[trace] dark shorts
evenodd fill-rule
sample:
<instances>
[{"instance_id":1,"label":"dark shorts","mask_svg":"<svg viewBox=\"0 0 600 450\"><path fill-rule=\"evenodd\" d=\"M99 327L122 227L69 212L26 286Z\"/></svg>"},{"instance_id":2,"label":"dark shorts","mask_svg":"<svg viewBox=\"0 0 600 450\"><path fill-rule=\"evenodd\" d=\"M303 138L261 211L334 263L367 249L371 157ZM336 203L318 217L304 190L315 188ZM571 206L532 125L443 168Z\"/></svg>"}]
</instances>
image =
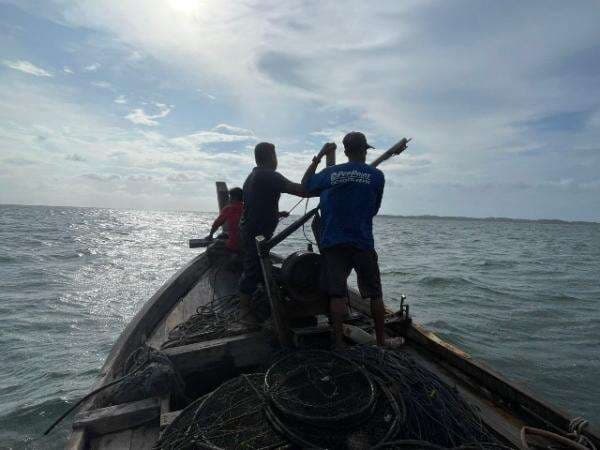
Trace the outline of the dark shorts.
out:
<instances>
[{"instance_id":1,"label":"dark shorts","mask_svg":"<svg viewBox=\"0 0 600 450\"><path fill-rule=\"evenodd\" d=\"M321 252L324 257L321 284L330 297L347 297L347 280L352 269L356 270L359 290L362 298L367 298L382 297L380 274L378 262L378 256L375 250L363 250L351 245L339 245L324 249Z\"/></svg>"}]
</instances>

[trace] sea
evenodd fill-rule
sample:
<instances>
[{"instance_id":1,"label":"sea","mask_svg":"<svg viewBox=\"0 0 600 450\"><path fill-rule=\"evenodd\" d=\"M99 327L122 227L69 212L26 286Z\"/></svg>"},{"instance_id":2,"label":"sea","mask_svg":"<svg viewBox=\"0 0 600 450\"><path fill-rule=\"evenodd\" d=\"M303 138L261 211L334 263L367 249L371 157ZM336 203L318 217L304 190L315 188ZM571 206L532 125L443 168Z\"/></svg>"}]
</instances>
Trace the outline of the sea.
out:
<instances>
[{"instance_id":1,"label":"sea","mask_svg":"<svg viewBox=\"0 0 600 450\"><path fill-rule=\"evenodd\" d=\"M600 425L600 224L401 217L382 216L375 219L374 227L386 302L391 309L397 308L401 294L406 295L414 319L513 381L573 415L580 415ZM187 248L188 238L205 236L215 213L151 211L89 208L0 205L0 449L62 449L69 435L69 418L45 438L42 434L52 421L88 391L115 340L140 308L171 275L202 250ZM276 249L281 255L306 248L310 234L299 231ZM282 222L280 226L288 225L293 217Z\"/></svg>"}]
</instances>

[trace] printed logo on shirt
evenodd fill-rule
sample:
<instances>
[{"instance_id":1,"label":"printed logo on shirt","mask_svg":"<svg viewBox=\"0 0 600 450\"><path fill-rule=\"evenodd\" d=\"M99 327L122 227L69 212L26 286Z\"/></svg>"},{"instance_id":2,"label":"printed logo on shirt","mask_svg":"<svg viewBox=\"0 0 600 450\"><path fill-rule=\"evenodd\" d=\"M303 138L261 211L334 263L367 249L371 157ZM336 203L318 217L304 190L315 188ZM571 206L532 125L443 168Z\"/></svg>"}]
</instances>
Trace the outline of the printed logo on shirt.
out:
<instances>
[{"instance_id":1,"label":"printed logo on shirt","mask_svg":"<svg viewBox=\"0 0 600 450\"><path fill-rule=\"evenodd\" d=\"M371 173L362 172L357 170L353 170L351 171L343 171L333 172L330 177L330 181L331 185L341 184L350 182L354 183L369 184L371 183Z\"/></svg>"}]
</instances>

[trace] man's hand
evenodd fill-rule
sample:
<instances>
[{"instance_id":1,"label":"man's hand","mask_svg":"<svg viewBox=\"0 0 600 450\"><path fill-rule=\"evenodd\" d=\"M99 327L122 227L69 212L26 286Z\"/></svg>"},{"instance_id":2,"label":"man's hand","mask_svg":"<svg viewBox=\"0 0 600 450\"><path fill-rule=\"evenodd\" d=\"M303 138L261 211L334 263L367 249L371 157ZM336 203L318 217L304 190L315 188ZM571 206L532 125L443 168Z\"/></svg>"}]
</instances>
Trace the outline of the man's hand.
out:
<instances>
[{"instance_id":1,"label":"man's hand","mask_svg":"<svg viewBox=\"0 0 600 450\"><path fill-rule=\"evenodd\" d=\"M289 217L290 213L286 211L279 211L278 215L279 215L280 218L285 218Z\"/></svg>"},{"instance_id":2,"label":"man's hand","mask_svg":"<svg viewBox=\"0 0 600 450\"><path fill-rule=\"evenodd\" d=\"M407 148L407 144L411 141L411 138L407 139L408 138L402 138L402 139L391 147L387 152L390 156L394 155L398 155L403 152Z\"/></svg>"},{"instance_id":3,"label":"man's hand","mask_svg":"<svg viewBox=\"0 0 600 450\"><path fill-rule=\"evenodd\" d=\"M206 240L213 240L213 234L210 234L208 235L203 239Z\"/></svg>"},{"instance_id":4,"label":"man's hand","mask_svg":"<svg viewBox=\"0 0 600 450\"><path fill-rule=\"evenodd\" d=\"M325 143L320 151L317 156L319 160L321 159L329 153L335 151L337 147L335 143L331 142L332 143Z\"/></svg>"}]
</instances>

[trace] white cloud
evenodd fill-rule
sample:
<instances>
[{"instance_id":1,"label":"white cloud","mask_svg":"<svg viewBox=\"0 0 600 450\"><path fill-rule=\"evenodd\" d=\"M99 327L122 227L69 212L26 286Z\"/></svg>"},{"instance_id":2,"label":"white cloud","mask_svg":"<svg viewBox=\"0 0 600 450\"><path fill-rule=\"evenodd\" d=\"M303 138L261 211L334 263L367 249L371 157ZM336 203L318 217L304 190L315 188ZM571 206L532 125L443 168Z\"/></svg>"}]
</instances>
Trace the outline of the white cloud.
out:
<instances>
[{"instance_id":1,"label":"white cloud","mask_svg":"<svg viewBox=\"0 0 600 450\"><path fill-rule=\"evenodd\" d=\"M89 72L93 72L97 71L100 67L101 65L98 63L93 63L89 65L88 65L83 68L84 71Z\"/></svg>"},{"instance_id":2,"label":"white cloud","mask_svg":"<svg viewBox=\"0 0 600 450\"><path fill-rule=\"evenodd\" d=\"M148 114L141 108L137 108L133 110L125 116L126 119L135 124L149 126L157 126L159 122L154 119L164 118L171 112L172 108L164 104L160 103L156 103L155 106L159 108L159 112L156 114Z\"/></svg>"},{"instance_id":3,"label":"white cloud","mask_svg":"<svg viewBox=\"0 0 600 450\"><path fill-rule=\"evenodd\" d=\"M233 126L223 123L221 123L214 127L212 131L216 132L241 136L254 136L254 133L250 130L238 127Z\"/></svg>"},{"instance_id":4,"label":"white cloud","mask_svg":"<svg viewBox=\"0 0 600 450\"><path fill-rule=\"evenodd\" d=\"M3 64L12 69L20 71L28 74L40 77L52 77L53 75L49 72L35 65L30 62L23 60L19 60L13 61L3 60Z\"/></svg>"},{"instance_id":5,"label":"white cloud","mask_svg":"<svg viewBox=\"0 0 600 450\"><path fill-rule=\"evenodd\" d=\"M125 96L123 95L119 95L118 97L114 99L114 103L121 104L126 104L127 102L127 100Z\"/></svg>"},{"instance_id":6,"label":"white cloud","mask_svg":"<svg viewBox=\"0 0 600 450\"><path fill-rule=\"evenodd\" d=\"M92 85L99 88L106 89L111 89L112 87L111 83L110 83L106 81L92 81L91 84Z\"/></svg>"},{"instance_id":7,"label":"white cloud","mask_svg":"<svg viewBox=\"0 0 600 450\"><path fill-rule=\"evenodd\" d=\"M72 69L71 70L68 66L64 66L63 68L63 72L67 73L68 74L72 74L74 73Z\"/></svg>"},{"instance_id":8,"label":"white cloud","mask_svg":"<svg viewBox=\"0 0 600 450\"><path fill-rule=\"evenodd\" d=\"M212 101L214 101L218 98L216 96L208 93L200 89L197 89L197 93L198 92L203 96L207 98Z\"/></svg>"}]
</instances>

